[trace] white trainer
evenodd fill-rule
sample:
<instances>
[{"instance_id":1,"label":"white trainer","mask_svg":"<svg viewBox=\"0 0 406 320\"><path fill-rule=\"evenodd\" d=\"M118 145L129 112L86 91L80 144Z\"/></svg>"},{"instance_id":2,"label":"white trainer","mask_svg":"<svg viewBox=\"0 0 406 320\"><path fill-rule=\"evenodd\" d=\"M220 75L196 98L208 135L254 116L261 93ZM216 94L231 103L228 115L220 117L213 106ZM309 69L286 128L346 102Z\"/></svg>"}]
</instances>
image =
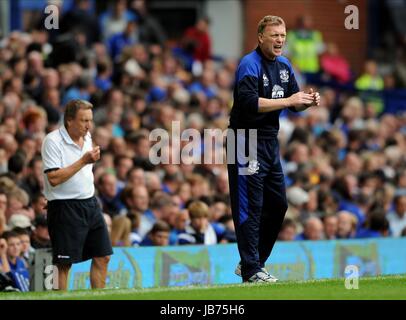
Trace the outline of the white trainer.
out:
<instances>
[{"instance_id":1,"label":"white trainer","mask_svg":"<svg viewBox=\"0 0 406 320\"><path fill-rule=\"evenodd\" d=\"M269 273L266 268L261 268L262 273L264 273L271 278L275 280L271 282L274 282L278 281L278 279L270 274ZM241 263L238 263L237 267L236 265L235 271L234 271L237 276L242 277L241 270Z\"/></svg>"},{"instance_id":2,"label":"white trainer","mask_svg":"<svg viewBox=\"0 0 406 320\"><path fill-rule=\"evenodd\" d=\"M255 283L274 283L278 281L275 277L272 276L267 273L261 271L259 272L258 272L248 279L248 282Z\"/></svg>"}]
</instances>

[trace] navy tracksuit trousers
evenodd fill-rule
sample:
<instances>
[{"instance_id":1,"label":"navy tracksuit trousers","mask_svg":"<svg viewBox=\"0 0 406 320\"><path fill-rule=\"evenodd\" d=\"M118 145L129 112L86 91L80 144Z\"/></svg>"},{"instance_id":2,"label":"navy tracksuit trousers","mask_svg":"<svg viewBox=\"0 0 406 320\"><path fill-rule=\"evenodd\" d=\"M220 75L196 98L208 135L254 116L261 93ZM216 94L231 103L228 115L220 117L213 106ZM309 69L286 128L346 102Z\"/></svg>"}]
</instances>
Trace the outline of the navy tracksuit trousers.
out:
<instances>
[{"instance_id":1,"label":"navy tracksuit trousers","mask_svg":"<svg viewBox=\"0 0 406 320\"><path fill-rule=\"evenodd\" d=\"M249 175L240 174L239 168L248 166L248 163L242 164L239 160L242 152L247 153L247 148L250 141L236 142L235 163L228 163L228 170L232 213L236 231L238 248L241 259L243 281L247 281L252 276L263 268L267 259L270 255L280 230L287 208L286 192L284 178L280 160L278 140L276 136L271 138L257 139L257 162L250 163Z\"/></svg>"}]
</instances>

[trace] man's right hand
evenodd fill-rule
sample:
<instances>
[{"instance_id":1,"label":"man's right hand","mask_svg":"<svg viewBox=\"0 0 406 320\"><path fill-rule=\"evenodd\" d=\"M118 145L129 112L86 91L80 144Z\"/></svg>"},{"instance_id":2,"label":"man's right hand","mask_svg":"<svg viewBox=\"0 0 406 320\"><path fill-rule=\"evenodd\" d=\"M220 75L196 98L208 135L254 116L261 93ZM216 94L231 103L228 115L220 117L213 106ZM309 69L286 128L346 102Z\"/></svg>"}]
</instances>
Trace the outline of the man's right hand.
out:
<instances>
[{"instance_id":1,"label":"man's right hand","mask_svg":"<svg viewBox=\"0 0 406 320\"><path fill-rule=\"evenodd\" d=\"M6 254L8 245L7 244L6 240L4 239L0 239L0 255L2 255Z\"/></svg>"},{"instance_id":2,"label":"man's right hand","mask_svg":"<svg viewBox=\"0 0 406 320\"><path fill-rule=\"evenodd\" d=\"M311 104L314 100L313 94L309 94L301 91L294 94L288 98L290 106L298 107L302 107L300 106Z\"/></svg>"},{"instance_id":3,"label":"man's right hand","mask_svg":"<svg viewBox=\"0 0 406 320\"><path fill-rule=\"evenodd\" d=\"M100 159L100 147L98 146L96 146L93 150L86 152L82 157L83 162L87 164L90 164L95 162Z\"/></svg>"}]
</instances>

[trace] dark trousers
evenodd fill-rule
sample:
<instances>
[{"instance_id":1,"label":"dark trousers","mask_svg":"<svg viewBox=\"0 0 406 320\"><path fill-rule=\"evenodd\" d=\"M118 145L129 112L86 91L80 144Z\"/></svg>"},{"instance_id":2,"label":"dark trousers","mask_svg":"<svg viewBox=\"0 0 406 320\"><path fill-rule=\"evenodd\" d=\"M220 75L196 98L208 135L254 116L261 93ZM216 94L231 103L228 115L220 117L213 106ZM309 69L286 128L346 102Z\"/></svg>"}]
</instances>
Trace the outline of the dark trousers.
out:
<instances>
[{"instance_id":1,"label":"dark trousers","mask_svg":"<svg viewBox=\"0 0 406 320\"><path fill-rule=\"evenodd\" d=\"M257 164L254 160L250 165L249 175L241 174L240 168L249 165L239 163L242 148L247 148L249 142L235 144L237 151L235 155L236 159L235 164L228 163L228 170L232 213L236 231L238 248L241 257L242 273L244 282L262 269L270 255L280 230L287 208L286 192L283 172L280 161L278 137L268 139L257 139Z\"/></svg>"}]
</instances>

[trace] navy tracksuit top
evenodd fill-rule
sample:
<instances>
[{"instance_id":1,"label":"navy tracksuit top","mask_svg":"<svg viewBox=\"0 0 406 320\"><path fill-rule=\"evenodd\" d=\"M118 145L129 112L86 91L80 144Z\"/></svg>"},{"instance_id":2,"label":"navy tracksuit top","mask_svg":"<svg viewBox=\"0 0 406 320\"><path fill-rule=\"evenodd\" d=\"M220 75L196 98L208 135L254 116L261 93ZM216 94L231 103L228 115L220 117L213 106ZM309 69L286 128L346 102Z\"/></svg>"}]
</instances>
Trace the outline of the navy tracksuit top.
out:
<instances>
[{"instance_id":1,"label":"navy tracksuit top","mask_svg":"<svg viewBox=\"0 0 406 320\"><path fill-rule=\"evenodd\" d=\"M281 110L263 113L258 112L258 97L277 99L280 98L286 98L299 91L292 67L288 59L282 56L278 56L275 60L269 60L264 56L258 46L256 49L242 58L236 72L234 92L234 101L230 116L230 128L237 129L258 129L257 133L259 138L275 137L279 129L279 117ZM294 107L289 109L294 111Z\"/></svg>"}]
</instances>

